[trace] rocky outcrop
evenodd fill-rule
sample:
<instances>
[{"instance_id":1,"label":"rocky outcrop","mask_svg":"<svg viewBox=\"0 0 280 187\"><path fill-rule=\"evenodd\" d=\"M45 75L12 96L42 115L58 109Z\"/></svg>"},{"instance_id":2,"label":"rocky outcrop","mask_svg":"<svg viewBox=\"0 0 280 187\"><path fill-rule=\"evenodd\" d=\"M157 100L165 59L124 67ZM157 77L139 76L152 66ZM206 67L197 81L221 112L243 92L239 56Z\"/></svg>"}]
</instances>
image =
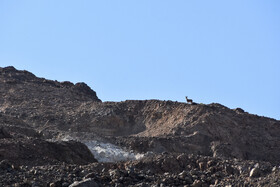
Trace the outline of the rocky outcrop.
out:
<instances>
[{"instance_id":1,"label":"rocky outcrop","mask_svg":"<svg viewBox=\"0 0 280 187\"><path fill-rule=\"evenodd\" d=\"M52 142L45 140L41 134L35 129L30 126L22 120L2 113L0 113L0 160L5 160L14 165L25 165L32 166L63 163L76 164L86 164L97 161L86 146L79 142L70 141L66 142L61 141L59 142Z\"/></svg>"},{"instance_id":2,"label":"rocky outcrop","mask_svg":"<svg viewBox=\"0 0 280 187\"><path fill-rule=\"evenodd\" d=\"M28 97L30 104L40 98L40 99L45 101L49 100L49 103L42 103L42 105L49 104L53 102L57 102L61 104L66 104L70 101L93 101L100 102L101 100L97 97L95 92L88 86L84 83L78 83L74 84L68 81L63 82L53 81L42 78L38 78L33 74L27 71L20 71L11 66L4 68L0 68L0 75L1 95L5 97L0 101L4 101L11 104L18 104L25 101ZM20 98L19 96L25 96ZM11 98L13 95L14 99Z\"/></svg>"},{"instance_id":3,"label":"rocky outcrop","mask_svg":"<svg viewBox=\"0 0 280 187\"><path fill-rule=\"evenodd\" d=\"M56 164L64 162L71 164L87 164L93 162L97 162L96 160L85 145L79 142L69 141L71 142L51 142L40 139L26 138L18 138L16 139L12 138L7 139L0 139L0 160L8 160L12 163L16 165L21 165L36 166L41 165Z\"/></svg>"}]
</instances>

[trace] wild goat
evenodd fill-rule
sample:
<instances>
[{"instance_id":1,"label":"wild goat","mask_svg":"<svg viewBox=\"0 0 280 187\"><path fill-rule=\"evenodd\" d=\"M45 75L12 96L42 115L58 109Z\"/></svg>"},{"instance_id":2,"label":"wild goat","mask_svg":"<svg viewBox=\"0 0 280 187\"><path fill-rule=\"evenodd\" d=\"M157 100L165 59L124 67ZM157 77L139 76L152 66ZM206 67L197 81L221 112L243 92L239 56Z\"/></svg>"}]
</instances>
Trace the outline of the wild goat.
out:
<instances>
[{"instance_id":1,"label":"wild goat","mask_svg":"<svg viewBox=\"0 0 280 187\"><path fill-rule=\"evenodd\" d=\"M192 104L193 102L193 100L192 99L188 99L187 95L186 98L186 100L188 104Z\"/></svg>"}]
</instances>

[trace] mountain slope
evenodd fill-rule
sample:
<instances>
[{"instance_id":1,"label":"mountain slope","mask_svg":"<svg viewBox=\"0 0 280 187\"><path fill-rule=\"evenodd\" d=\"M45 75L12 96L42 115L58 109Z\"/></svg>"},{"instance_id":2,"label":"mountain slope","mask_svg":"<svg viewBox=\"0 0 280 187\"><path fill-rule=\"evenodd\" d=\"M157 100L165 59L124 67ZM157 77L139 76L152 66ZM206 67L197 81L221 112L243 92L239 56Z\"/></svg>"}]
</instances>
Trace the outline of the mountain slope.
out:
<instances>
[{"instance_id":1,"label":"mountain slope","mask_svg":"<svg viewBox=\"0 0 280 187\"><path fill-rule=\"evenodd\" d=\"M280 164L280 121L247 113L240 109L232 110L219 104L206 105L202 104L194 105L170 101L148 100L144 101L102 102L97 98L96 93L83 83L73 84L69 82L62 82L52 81L37 77L26 71L19 71L12 67L0 68L0 110L3 114L20 119L30 127L36 130L46 138L59 137L63 135L77 136L81 139L88 138L98 138L142 152L150 151L157 152L179 152L200 154L219 157L264 160Z\"/></svg>"}]
</instances>

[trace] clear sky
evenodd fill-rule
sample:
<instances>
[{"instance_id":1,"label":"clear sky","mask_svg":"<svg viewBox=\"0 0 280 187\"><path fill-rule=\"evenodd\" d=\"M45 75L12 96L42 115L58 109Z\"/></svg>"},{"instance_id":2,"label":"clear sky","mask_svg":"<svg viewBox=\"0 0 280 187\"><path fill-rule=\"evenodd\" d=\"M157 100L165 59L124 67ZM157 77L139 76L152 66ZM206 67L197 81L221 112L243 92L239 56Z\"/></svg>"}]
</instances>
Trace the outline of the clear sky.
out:
<instances>
[{"instance_id":1,"label":"clear sky","mask_svg":"<svg viewBox=\"0 0 280 187\"><path fill-rule=\"evenodd\" d=\"M98 97L104 101L120 101L130 99L154 99L180 101L184 102L187 95L198 103L207 103L217 102L231 108L240 107L251 113L280 119L280 0L274 0L181 0L98 0L0 0L0 66L5 67L10 65L33 72L37 76L59 81L84 82L97 92Z\"/></svg>"}]
</instances>

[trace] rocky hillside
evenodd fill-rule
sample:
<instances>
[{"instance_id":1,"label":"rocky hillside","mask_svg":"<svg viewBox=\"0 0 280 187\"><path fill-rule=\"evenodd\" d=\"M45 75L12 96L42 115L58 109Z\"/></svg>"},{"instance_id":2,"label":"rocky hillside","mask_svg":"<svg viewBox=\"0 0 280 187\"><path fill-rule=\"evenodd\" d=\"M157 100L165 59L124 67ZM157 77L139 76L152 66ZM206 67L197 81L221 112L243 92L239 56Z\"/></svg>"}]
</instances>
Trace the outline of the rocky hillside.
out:
<instances>
[{"instance_id":1,"label":"rocky hillside","mask_svg":"<svg viewBox=\"0 0 280 187\"><path fill-rule=\"evenodd\" d=\"M42 78L38 78L31 73L26 71L19 71L12 67L8 67L6 68L0 68L0 93L1 97L0 99L1 111L25 120L27 118L31 119L29 121L38 122L36 123L30 123L30 125L37 126L41 126L41 123L51 122L55 118L57 118L56 113L61 109L66 109L79 106L83 102L100 102L96 95L97 94L84 83L73 84L69 82L61 82L47 80ZM36 119L41 117L47 117L44 119ZM64 113L68 113L65 110Z\"/></svg>"},{"instance_id":2,"label":"rocky hillside","mask_svg":"<svg viewBox=\"0 0 280 187\"><path fill-rule=\"evenodd\" d=\"M140 101L108 102L101 102L93 91L84 83L73 84L69 82L62 82L52 81L37 77L26 71L18 71L12 67L0 68L0 109L2 113L18 118L31 127L45 134L50 134L49 131L74 133L75 132L83 132L102 137L117 137L119 144L142 152L149 151L162 152L167 151L178 152L197 153L207 155L263 160L274 162L280 162L280 153L279 149L280 145L280 122L276 120L249 114L241 109L236 109L232 110L219 104L204 105L204 104L193 105L177 102L153 100ZM138 148L139 143L146 145Z\"/></svg>"},{"instance_id":3,"label":"rocky hillside","mask_svg":"<svg viewBox=\"0 0 280 187\"><path fill-rule=\"evenodd\" d=\"M0 68L0 160L5 159L20 165L41 165L45 162L41 158L45 157L46 163L52 164L62 162L74 164L83 164L96 161L85 146L78 142L61 142L61 140L72 139L82 142L99 141L116 145L127 150L145 154L149 153L156 154L190 154L206 156L217 159L233 159L265 161L275 165L280 164L280 121L273 119L250 114L239 108L235 109L230 109L220 104L190 104L170 101L150 100L131 100L120 102L101 102L94 91L84 83L57 82L37 77L30 72L17 70L12 67ZM71 156L66 158L56 154L60 152ZM34 151L38 149L38 155L32 155ZM14 147L10 153L8 147ZM25 154L31 155L27 158ZM32 159L37 160L32 163Z\"/></svg>"}]
</instances>

